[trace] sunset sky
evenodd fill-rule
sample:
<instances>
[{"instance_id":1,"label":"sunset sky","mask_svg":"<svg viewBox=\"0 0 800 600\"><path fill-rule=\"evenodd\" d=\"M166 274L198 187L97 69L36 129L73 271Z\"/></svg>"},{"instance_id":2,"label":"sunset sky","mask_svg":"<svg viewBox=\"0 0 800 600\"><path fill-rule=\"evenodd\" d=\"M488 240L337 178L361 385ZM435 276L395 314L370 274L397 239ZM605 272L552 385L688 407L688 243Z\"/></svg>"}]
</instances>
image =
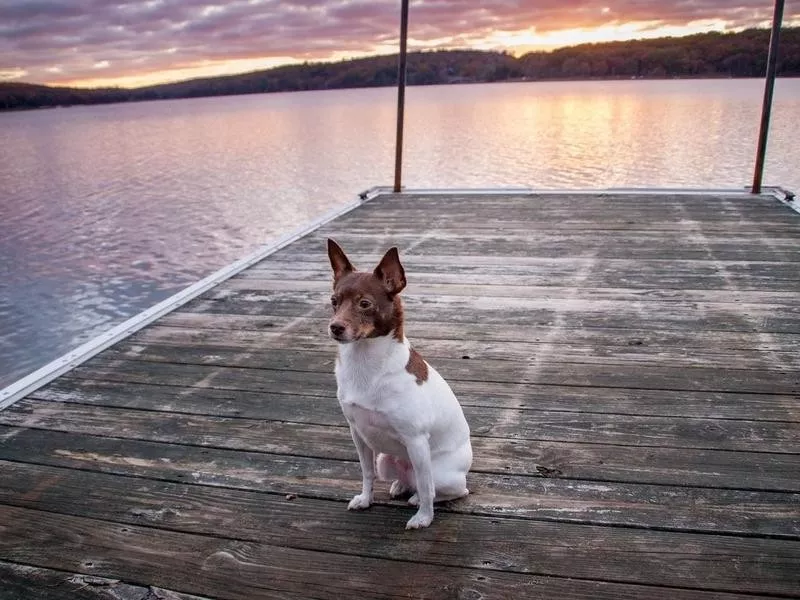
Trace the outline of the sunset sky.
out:
<instances>
[{"instance_id":1,"label":"sunset sky","mask_svg":"<svg viewBox=\"0 0 800 600\"><path fill-rule=\"evenodd\" d=\"M397 52L400 0L209 0L0 0L0 79L60 85L130 87L197 77L245 72L293 62L328 60ZM443 48L504 49L518 55L530 50L545 50L578 43L676 35L715 30L728 31L770 24L774 0L411 0L409 45L412 50ZM783 25L800 25L800 2L788 0Z\"/></svg>"}]
</instances>

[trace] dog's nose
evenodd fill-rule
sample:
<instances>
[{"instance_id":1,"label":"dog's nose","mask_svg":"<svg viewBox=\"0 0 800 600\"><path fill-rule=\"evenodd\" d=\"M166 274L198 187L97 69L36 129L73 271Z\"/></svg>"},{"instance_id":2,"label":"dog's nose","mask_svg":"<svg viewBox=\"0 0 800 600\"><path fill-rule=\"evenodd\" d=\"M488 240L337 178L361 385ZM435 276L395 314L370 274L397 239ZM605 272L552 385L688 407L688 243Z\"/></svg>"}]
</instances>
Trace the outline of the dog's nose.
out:
<instances>
[{"instance_id":1,"label":"dog's nose","mask_svg":"<svg viewBox=\"0 0 800 600\"><path fill-rule=\"evenodd\" d=\"M338 323L331 323L329 327L332 334L337 337L342 335L345 331L345 326Z\"/></svg>"}]
</instances>

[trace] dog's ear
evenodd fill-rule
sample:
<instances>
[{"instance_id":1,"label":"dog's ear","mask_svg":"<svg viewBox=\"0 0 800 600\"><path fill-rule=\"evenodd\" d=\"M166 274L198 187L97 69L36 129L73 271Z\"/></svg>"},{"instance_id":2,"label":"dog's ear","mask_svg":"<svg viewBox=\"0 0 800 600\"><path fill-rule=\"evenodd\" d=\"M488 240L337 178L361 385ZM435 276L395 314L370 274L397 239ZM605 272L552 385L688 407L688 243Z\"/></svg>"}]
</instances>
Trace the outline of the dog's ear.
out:
<instances>
[{"instance_id":1,"label":"dog's ear","mask_svg":"<svg viewBox=\"0 0 800 600\"><path fill-rule=\"evenodd\" d=\"M390 296L393 296L401 292L406 287L406 280L403 267L400 261L397 248L393 246L384 256L374 271L375 276L380 279Z\"/></svg>"},{"instance_id":2,"label":"dog's ear","mask_svg":"<svg viewBox=\"0 0 800 600\"><path fill-rule=\"evenodd\" d=\"M339 245L333 240L329 238L327 241L328 256L333 270L334 280L334 284L343 276L351 272L355 271L355 269Z\"/></svg>"}]
</instances>

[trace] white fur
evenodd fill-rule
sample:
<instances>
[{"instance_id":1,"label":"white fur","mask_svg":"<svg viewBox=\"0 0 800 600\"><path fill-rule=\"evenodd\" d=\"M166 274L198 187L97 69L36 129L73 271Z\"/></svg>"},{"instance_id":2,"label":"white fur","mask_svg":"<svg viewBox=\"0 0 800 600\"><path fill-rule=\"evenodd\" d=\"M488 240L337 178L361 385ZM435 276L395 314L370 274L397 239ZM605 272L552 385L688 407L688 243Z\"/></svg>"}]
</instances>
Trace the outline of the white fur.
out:
<instances>
[{"instance_id":1,"label":"white fur","mask_svg":"<svg viewBox=\"0 0 800 600\"><path fill-rule=\"evenodd\" d=\"M350 501L348 509L365 509L371 505L376 468L381 479L394 480L390 492L394 497L406 493L415 493L408 502L419 506L418 512L408 521L407 528L427 527L433 519L433 502L458 498L467 495L466 478L472 459L469 428L459 403L445 380L428 364L428 379L421 384L405 369L411 352L407 339L400 342L391 335L339 344L339 355L335 370L338 387L338 399L349 424L362 469L362 491Z\"/></svg>"}]
</instances>

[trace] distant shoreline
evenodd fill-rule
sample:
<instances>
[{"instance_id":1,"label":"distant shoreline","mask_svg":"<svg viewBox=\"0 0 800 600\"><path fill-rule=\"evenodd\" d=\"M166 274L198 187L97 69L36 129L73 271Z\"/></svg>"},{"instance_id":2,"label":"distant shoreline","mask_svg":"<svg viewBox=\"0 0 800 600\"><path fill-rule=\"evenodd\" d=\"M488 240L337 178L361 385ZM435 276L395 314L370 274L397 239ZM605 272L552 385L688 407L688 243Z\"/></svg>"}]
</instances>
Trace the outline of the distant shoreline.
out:
<instances>
[{"instance_id":1,"label":"distant shoreline","mask_svg":"<svg viewBox=\"0 0 800 600\"><path fill-rule=\"evenodd\" d=\"M459 81L423 84L411 84L407 87L424 87L470 85L497 84L538 83L559 83L598 82L639 81L644 82L651 81L728 80L735 79L739 80L762 79L765 77L751 76L695 75L687 76L657 76L627 77L623 76L607 77L573 78L529 79L524 78L510 79L499 81ZM14 112L61 109L79 107L113 105L164 100L181 100L238 96L246 96L262 94L286 94L308 92L338 91L349 90L353 91L393 87L397 84L387 84L378 86L373 85L369 86L294 90L281 90L258 92L161 98L124 99L118 101L46 105L36 106L23 106L12 108L0 108L0 112ZM777 79L794 79L800 76L800 75L780 75Z\"/></svg>"},{"instance_id":2,"label":"distant shoreline","mask_svg":"<svg viewBox=\"0 0 800 600\"><path fill-rule=\"evenodd\" d=\"M409 86L476 83L648 80L684 79L688 80L757 78L765 75L769 30L752 29L736 33L707 33L682 37L580 45L547 52L534 52L518 57L496 51L454 50L411 52L408 57L407 81ZM154 100L335 89L358 89L396 86L398 55L383 55L329 63L309 63L289 65L243 74L199 79L135 88L70 88L11 82L0 83L0 111L118 103ZM782 29L778 73L782 77L800 77L800 27Z\"/></svg>"},{"instance_id":3,"label":"distant shoreline","mask_svg":"<svg viewBox=\"0 0 800 600\"><path fill-rule=\"evenodd\" d=\"M452 81L432 83L423 83L409 84L408 87L422 87L495 84L506 83L569 83L611 81L707 81L735 79L764 79L764 76L697 75L676 76L628 77L623 76L605 77L564 77L544 79L529 79L525 78L511 79L505 79L501 81ZM354 87L322 88L299 90L276 90L272 91L229 94L216 94L204 96L181 96L166 98L151 98L129 99L105 102L94 102L66 104L57 104L37 106L23 106L12 108L0 108L0 112L12 112L42 110L64 108L71 108L81 106L104 106L112 104L130 104L138 102L152 102L160 100L188 100L204 98L215 98L235 96L253 96L259 94L289 94L307 92L328 92L348 90L364 90L394 87L398 84L385 84ZM800 75L779 75L777 79L798 79Z\"/></svg>"}]
</instances>

